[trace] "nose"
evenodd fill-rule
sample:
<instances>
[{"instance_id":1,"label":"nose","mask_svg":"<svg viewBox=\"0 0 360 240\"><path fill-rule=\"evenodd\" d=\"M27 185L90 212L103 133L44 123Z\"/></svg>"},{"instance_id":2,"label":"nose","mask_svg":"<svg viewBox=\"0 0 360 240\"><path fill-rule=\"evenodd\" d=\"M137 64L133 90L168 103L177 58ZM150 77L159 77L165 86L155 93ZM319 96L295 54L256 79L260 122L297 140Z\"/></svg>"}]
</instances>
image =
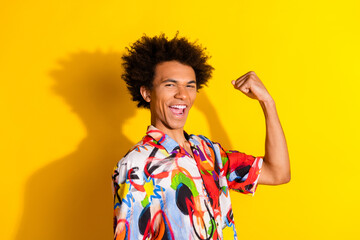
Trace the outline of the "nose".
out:
<instances>
[{"instance_id":1,"label":"nose","mask_svg":"<svg viewBox=\"0 0 360 240\"><path fill-rule=\"evenodd\" d=\"M188 93L186 89L186 87L182 86L178 86L175 96L175 98L184 100L184 99L188 98Z\"/></svg>"}]
</instances>

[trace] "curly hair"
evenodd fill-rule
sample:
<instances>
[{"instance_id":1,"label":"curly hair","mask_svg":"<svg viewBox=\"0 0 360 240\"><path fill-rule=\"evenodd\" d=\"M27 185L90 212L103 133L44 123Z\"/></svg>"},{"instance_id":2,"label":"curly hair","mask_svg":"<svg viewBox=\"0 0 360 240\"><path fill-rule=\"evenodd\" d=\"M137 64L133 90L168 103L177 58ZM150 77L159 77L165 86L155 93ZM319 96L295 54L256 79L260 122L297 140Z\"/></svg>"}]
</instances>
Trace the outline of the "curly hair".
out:
<instances>
[{"instance_id":1,"label":"curly hair","mask_svg":"<svg viewBox=\"0 0 360 240\"><path fill-rule=\"evenodd\" d=\"M132 97L132 100L136 102L138 107L150 108L150 104L144 100L140 92L140 87L143 86L151 90L153 86L153 82L155 71L157 64L167 61L175 60L185 65L191 66L195 72L196 80L197 90L202 88L212 76L213 67L206 62L211 57L205 53L206 48L205 48L195 42L189 42L189 40L183 37L178 37L178 31L173 39L169 40L163 33L158 36L150 37L144 35L130 46L126 48L127 52L122 57L124 69L124 73L122 76Z\"/></svg>"}]
</instances>

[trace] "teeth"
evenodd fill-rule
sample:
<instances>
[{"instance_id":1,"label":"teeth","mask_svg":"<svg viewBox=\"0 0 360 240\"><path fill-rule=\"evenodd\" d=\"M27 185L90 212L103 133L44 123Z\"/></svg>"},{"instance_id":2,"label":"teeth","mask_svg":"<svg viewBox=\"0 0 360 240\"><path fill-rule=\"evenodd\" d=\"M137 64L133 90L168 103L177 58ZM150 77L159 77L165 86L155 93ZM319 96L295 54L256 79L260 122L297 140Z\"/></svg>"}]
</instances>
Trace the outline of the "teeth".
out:
<instances>
[{"instance_id":1,"label":"teeth","mask_svg":"<svg viewBox=\"0 0 360 240\"><path fill-rule=\"evenodd\" d=\"M187 107L184 105L175 105L171 106L173 108L184 109Z\"/></svg>"}]
</instances>

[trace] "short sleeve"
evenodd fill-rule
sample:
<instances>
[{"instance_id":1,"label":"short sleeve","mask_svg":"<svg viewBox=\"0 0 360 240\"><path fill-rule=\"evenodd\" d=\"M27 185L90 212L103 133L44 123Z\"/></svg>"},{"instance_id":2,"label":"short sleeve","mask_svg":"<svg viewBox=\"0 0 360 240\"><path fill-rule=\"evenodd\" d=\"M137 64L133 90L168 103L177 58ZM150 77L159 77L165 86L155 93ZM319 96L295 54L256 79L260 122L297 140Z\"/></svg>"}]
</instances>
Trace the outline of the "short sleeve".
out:
<instances>
[{"instance_id":1,"label":"short sleeve","mask_svg":"<svg viewBox=\"0 0 360 240\"><path fill-rule=\"evenodd\" d=\"M257 187L258 181L260 174L263 161L263 157L261 156L257 157L243 153L238 151L230 150L226 150L221 147L221 156L223 167L224 173L228 182L229 188L242 193L247 194L249 193L254 195L255 191Z\"/></svg>"}]
</instances>

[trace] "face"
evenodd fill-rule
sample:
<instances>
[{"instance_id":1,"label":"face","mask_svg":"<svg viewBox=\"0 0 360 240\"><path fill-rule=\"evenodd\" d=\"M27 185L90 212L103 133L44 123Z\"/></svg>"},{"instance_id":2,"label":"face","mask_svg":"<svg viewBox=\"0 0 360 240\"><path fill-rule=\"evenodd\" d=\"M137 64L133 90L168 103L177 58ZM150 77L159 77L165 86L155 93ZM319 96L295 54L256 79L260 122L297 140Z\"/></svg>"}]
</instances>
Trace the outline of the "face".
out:
<instances>
[{"instance_id":1,"label":"face","mask_svg":"<svg viewBox=\"0 0 360 240\"><path fill-rule=\"evenodd\" d=\"M176 61L168 61L159 64L156 66L152 89L148 90L143 87L141 89L141 93L145 100L150 103L151 119L151 124L166 133L169 130L183 130L188 114L194 102L197 93L195 72L192 67L180 63Z\"/></svg>"}]
</instances>

